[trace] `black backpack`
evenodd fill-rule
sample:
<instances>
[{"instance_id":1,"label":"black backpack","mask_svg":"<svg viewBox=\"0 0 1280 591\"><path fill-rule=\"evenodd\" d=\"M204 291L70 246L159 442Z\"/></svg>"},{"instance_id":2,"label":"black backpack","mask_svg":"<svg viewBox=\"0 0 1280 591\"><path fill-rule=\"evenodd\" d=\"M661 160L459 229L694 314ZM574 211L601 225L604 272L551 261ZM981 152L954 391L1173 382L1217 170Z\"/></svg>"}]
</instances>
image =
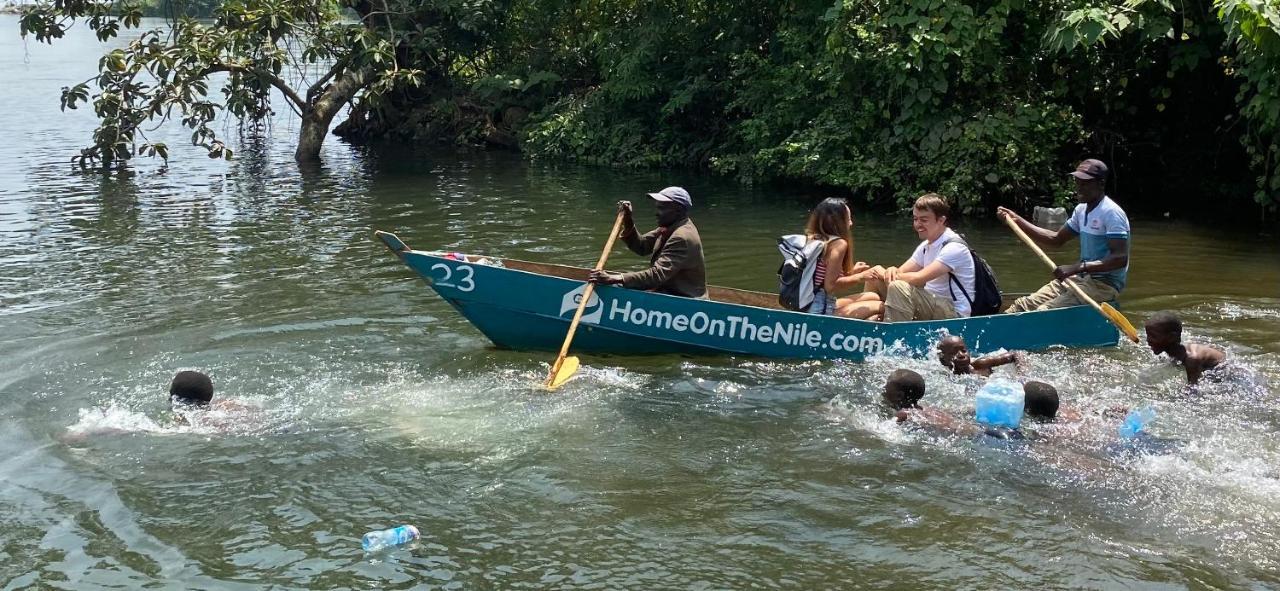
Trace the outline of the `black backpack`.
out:
<instances>
[{"instance_id":1,"label":"black backpack","mask_svg":"<svg viewBox=\"0 0 1280 591\"><path fill-rule=\"evenodd\" d=\"M974 263L975 281L975 294L969 294L954 273L949 273L950 283L959 287L966 300L970 301L971 309L971 316L981 316L995 314L1001 311L1002 295L994 273L986 261L962 239L958 241L968 249ZM954 288L950 292L954 300Z\"/></svg>"},{"instance_id":2,"label":"black backpack","mask_svg":"<svg viewBox=\"0 0 1280 591\"><path fill-rule=\"evenodd\" d=\"M808 241L804 235L788 235L779 239L779 249L785 259L778 269L779 289L778 303L785 309L797 311L806 311L814 300L813 278L817 261L825 250L825 243L818 240Z\"/></svg>"}]
</instances>

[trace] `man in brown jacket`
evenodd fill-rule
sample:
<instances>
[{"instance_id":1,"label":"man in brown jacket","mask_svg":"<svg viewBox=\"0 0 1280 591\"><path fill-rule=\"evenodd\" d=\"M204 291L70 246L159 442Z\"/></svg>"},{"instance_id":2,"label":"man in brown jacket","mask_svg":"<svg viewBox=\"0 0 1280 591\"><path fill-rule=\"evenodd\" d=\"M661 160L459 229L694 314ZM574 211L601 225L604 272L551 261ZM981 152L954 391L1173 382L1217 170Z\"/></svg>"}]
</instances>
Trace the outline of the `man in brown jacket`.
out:
<instances>
[{"instance_id":1,"label":"man in brown jacket","mask_svg":"<svg viewBox=\"0 0 1280 591\"><path fill-rule=\"evenodd\" d=\"M639 235L632 217L633 209L630 201L620 201L617 206L624 217L621 237L632 251L642 256L651 254L651 267L645 270L627 273L615 273L604 271L593 271L588 278L591 282L604 285L622 284L625 288L647 290L685 297L706 298L705 264L700 236L696 227L687 215L692 205L688 192L679 187L668 187L657 193L649 193L657 209L657 222L659 227L643 235Z\"/></svg>"}]
</instances>

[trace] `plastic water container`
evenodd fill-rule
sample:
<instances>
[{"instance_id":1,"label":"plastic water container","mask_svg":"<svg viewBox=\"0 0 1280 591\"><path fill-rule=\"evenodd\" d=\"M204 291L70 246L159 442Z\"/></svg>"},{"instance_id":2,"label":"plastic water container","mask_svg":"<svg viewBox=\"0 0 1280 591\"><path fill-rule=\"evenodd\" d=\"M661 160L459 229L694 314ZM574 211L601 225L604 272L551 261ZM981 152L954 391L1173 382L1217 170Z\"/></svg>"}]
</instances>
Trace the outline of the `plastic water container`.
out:
<instances>
[{"instance_id":1,"label":"plastic water container","mask_svg":"<svg viewBox=\"0 0 1280 591\"><path fill-rule=\"evenodd\" d=\"M1067 222L1068 217L1066 208L1056 207L1051 208L1047 207L1036 206L1033 210L1033 220L1035 224L1044 228L1059 227Z\"/></svg>"},{"instance_id":2,"label":"plastic water container","mask_svg":"<svg viewBox=\"0 0 1280 591\"><path fill-rule=\"evenodd\" d=\"M991 426L998 426L1013 429L1018 429L1024 410L1025 396L1023 388L1019 383L1006 379L994 378L989 380L978 392L976 396L976 421Z\"/></svg>"},{"instance_id":3,"label":"plastic water container","mask_svg":"<svg viewBox=\"0 0 1280 591\"><path fill-rule=\"evenodd\" d=\"M1143 432L1155 420L1155 411L1151 406L1147 406L1130 411L1126 416L1119 428L1119 437L1128 439L1136 437L1138 433Z\"/></svg>"},{"instance_id":4,"label":"plastic water container","mask_svg":"<svg viewBox=\"0 0 1280 591\"><path fill-rule=\"evenodd\" d=\"M393 528L366 533L362 539L362 546L365 552L374 552L382 549L407 543L420 538L420 531L412 525L400 525Z\"/></svg>"}]
</instances>

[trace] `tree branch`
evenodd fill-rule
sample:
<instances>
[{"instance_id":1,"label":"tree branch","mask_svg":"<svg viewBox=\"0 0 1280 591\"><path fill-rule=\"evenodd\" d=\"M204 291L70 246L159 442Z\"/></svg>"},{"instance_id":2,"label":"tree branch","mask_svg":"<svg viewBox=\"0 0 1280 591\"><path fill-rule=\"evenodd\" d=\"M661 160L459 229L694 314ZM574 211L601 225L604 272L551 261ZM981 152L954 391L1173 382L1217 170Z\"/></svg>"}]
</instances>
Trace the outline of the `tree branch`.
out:
<instances>
[{"instance_id":1,"label":"tree branch","mask_svg":"<svg viewBox=\"0 0 1280 591\"><path fill-rule=\"evenodd\" d=\"M299 112L307 110L309 103L300 96L282 79L274 74L230 64L214 64L205 69L204 74L220 72L229 72L249 74L265 78L285 96Z\"/></svg>"},{"instance_id":2,"label":"tree branch","mask_svg":"<svg viewBox=\"0 0 1280 591\"><path fill-rule=\"evenodd\" d=\"M311 85L307 92L307 101L313 101L323 92L325 84L341 72L346 69L346 60L339 60L333 64L327 73Z\"/></svg>"},{"instance_id":3,"label":"tree branch","mask_svg":"<svg viewBox=\"0 0 1280 591\"><path fill-rule=\"evenodd\" d=\"M372 73L367 67L357 70L348 70L335 80L331 86L321 93L315 104L318 111L337 110L370 82Z\"/></svg>"}]
</instances>

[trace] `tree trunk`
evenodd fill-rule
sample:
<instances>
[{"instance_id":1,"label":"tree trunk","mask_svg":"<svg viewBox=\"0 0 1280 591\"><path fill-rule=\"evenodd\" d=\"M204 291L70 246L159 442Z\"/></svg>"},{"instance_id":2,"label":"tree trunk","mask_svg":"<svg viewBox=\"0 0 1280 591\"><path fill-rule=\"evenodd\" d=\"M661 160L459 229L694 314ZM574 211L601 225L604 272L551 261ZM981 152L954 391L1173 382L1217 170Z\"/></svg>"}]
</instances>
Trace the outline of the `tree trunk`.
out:
<instances>
[{"instance_id":1,"label":"tree trunk","mask_svg":"<svg viewBox=\"0 0 1280 591\"><path fill-rule=\"evenodd\" d=\"M336 115L370 80L370 75L366 70L346 72L321 92L314 102L302 110L302 118L298 143L295 153L295 160L299 162L314 162L320 160L320 151L333 119Z\"/></svg>"},{"instance_id":2,"label":"tree trunk","mask_svg":"<svg viewBox=\"0 0 1280 591\"><path fill-rule=\"evenodd\" d=\"M314 108L309 108L303 112L299 138L295 154L295 161L303 162L319 161L321 148L328 131L328 127L332 117L324 118L318 116Z\"/></svg>"}]
</instances>

